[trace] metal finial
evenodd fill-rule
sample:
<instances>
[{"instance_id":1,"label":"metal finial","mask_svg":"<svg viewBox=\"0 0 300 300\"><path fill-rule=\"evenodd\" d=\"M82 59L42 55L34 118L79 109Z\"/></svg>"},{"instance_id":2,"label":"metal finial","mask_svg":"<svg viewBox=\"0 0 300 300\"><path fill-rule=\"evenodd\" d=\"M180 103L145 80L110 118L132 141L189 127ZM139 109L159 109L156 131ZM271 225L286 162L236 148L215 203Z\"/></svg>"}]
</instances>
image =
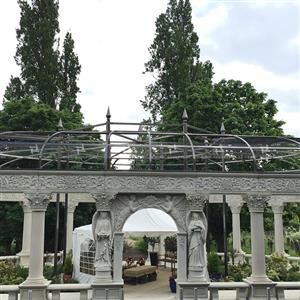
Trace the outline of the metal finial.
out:
<instances>
[{"instance_id":1,"label":"metal finial","mask_svg":"<svg viewBox=\"0 0 300 300\"><path fill-rule=\"evenodd\" d=\"M63 126L63 124L62 119L60 118L57 126L58 130L65 128Z\"/></svg>"},{"instance_id":2,"label":"metal finial","mask_svg":"<svg viewBox=\"0 0 300 300\"><path fill-rule=\"evenodd\" d=\"M106 118L110 118L111 117L109 105L108 107L106 115Z\"/></svg>"},{"instance_id":3,"label":"metal finial","mask_svg":"<svg viewBox=\"0 0 300 300\"><path fill-rule=\"evenodd\" d=\"M184 109L182 117L183 120L187 120L188 118L187 112L186 109Z\"/></svg>"},{"instance_id":4,"label":"metal finial","mask_svg":"<svg viewBox=\"0 0 300 300\"><path fill-rule=\"evenodd\" d=\"M225 126L224 125L224 121L223 123L224 119L222 119L221 127L220 130L221 134L225 134L226 132Z\"/></svg>"}]
</instances>

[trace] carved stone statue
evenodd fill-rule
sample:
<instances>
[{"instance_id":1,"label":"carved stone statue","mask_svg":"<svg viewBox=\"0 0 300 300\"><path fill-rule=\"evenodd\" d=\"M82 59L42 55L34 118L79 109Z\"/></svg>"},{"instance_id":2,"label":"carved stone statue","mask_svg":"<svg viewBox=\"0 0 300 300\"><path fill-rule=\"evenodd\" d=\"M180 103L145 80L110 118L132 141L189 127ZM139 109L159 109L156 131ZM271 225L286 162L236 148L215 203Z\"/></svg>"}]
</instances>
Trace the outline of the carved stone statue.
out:
<instances>
[{"instance_id":1,"label":"carved stone statue","mask_svg":"<svg viewBox=\"0 0 300 300\"><path fill-rule=\"evenodd\" d=\"M189 256L188 265L189 275L189 279L199 279L204 281L207 280L207 271L206 254L205 243L206 245L207 226L207 222L204 213L199 211L200 212L191 212L190 219L188 225L189 249Z\"/></svg>"},{"instance_id":2,"label":"carved stone statue","mask_svg":"<svg viewBox=\"0 0 300 300\"><path fill-rule=\"evenodd\" d=\"M96 276L100 277L111 278L111 252L112 230L112 226L111 221L110 212L106 211L98 211L94 214L92 224L92 228L95 244L95 260L94 264L96 271Z\"/></svg>"}]
</instances>

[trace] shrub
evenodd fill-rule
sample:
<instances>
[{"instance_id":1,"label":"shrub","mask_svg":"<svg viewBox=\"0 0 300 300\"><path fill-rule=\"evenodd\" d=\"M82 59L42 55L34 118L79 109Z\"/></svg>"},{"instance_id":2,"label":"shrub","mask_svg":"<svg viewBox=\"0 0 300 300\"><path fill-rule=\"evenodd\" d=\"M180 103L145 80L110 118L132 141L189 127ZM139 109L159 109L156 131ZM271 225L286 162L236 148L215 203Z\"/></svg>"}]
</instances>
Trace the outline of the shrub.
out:
<instances>
[{"instance_id":1,"label":"shrub","mask_svg":"<svg viewBox=\"0 0 300 300\"><path fill-rule=\"evenodd\" d=\"M67 255L65 259L64 265L63 266L63 270L64 274L71 275L72 275L73 271L73 268L72 259L71 255Z\"/></svg>"},{"instance_id":2,"label":"shrub","mask_svg":"<svg viewBox=\"0 0 300 300\"><path fill-rule=\"evenodd\" d=\"M250 265L246 263L242 264L238 263L240 264L233 265L229 265L228 268L228 272L229 276L228 276L231 281L234 281L239 282L251 275L251 269Z\"/></svg>"},{"instance_id":3,"label":"shrub","mask_svg":"<svg viewBox=\"0 0 300 300\"><path fill-rule=\"evenodd\" d=\"M11 284L16 285L21 283L27 278L28 274L28 270L27 268L21 267L11 262L4 261L0 261L0 284L8 285Z\"/></svg>"},{"instance_id":4,"label":"shrub","mask_svg":"<svg viewBox=\"0 0 300 300\"><path fill-rule=\"evenodd\" d=\"M288 269L289 271L290 267L288 260L284 255L276 253L273 253L267 261L267 274L270 279L274 281L287 281L288 273Z\"/></svg>"},{"instance_id":5,"label":"shrub","mask_svg":"<svg viewBox=\"0 0 300 300\"><path fill-rule=\"evenodd\" d=\"M135 247L139 250L144 254L147 255L148 251L148 245L144 238L139 238L135 240Z\"/></svg>"},{"instance_id":6,"label":"shrub","mask_svg":"<svg viewBox=\"0 0 300 300\"><path fill-rule=\"evenodd\" d=\"M175 253L177 250L177 240L176 235L172 235L174 236L169 236L164 239L165 247L165 249L166 251Z\"/></svg>"},{"instance_id":7,"label":"shrub","mask_svg":"<svg viewBox=\"0 0 300 300\"><path fill-rule=\"evenodd\" d=\"M210 252L207 257L207 266L209 274L216 273L220 273L221 267L221 261L219 257L216 252Z\"/></svg>"}]
</instances>

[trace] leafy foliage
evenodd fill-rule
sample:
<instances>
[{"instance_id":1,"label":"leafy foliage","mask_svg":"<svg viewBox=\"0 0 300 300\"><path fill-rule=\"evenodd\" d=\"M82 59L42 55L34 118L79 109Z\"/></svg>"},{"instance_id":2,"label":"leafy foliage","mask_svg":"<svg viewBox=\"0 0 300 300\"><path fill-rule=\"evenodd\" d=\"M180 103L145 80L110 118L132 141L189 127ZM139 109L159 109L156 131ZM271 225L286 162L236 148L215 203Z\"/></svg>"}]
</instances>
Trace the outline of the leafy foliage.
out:
<instances>
[{"instance_id":1,"label":"leafy foliage","mask_svg":"<svg viewBox=\"0 0 300 300\"><path fill-rule=\"evenodd\" d=\"M78 76L81 70L81 67L79 63L79 58L74 52L74 41L72 37L71 33L68 32L65 37L63 48L63 52L60 59L60 78L59 82L60 86L60 96L61 98L59 106L59 110L66 110L72 112L80 112L80 105L76 102L77 94L80 90L77 84Z\"/></svg>"},{"instance_id":2,"label":"leafy foliage","mask_svg":"<svg viewBox=\"0 0 300 300\"><path fill-rule=\"evenodd\" d=\"M165 245L165 250L170 252L174 252L173 253L177 251L177 239L176 235L172 235L174 236L170 236L166 237L164 241Z\"/></svg>"},{"instance_id":3,"label":"leafy foliage","mask_svg":"<svg viewBox=\"0 0 300 300\"><path fill-rule=\"evenodd\" d=\"M231 265L231 263L228 267L228 274L229 280L239 282L243 281L243 280L251 275L251 267L249 264L245 263L243 264L239 264Z\"/></svg>"},{"instance_id":4,"label":"leafy foliage","mask_svg":"<svg viewBox=\"0 0 300 300\"><path fill-rule=\"evenodd\" d=\"M219 257L216 252L210 252L207 256L207 267L209 274L216 273L220 273L221 271L221 261Z\"/></svg>"},{"instance_id":5,"label":"leafy foliage","mask_svg":"<svg viewBox=\"0 0 300 300\"><path fill-rule=\"evenodd\" d=\"M3 105L3 110L0 111L0 131L16 130L45 131L56 131L58 122L61 117L63 121L65 129L70 129L82 127L82 114L79 112L73 112L66 110L59 111L51 107L47 104L37 102L31 97L26 97L19 99L14 99L9 101L5 101Z\"/></svg>"},{"instance_id":6,"label":"leafy foliage","mask_svg":"<svg viewBox=\"0 0 300 300\"><path fill-rule=\"evenodd\" d=\"M212 68L210 62L202 63L198 60L200 51L198 44L198 37L193 28L191 13L191 6L189 0L170 0L166 12L161 14L156 21L156 31L154 40L149 49L151 57L149 61L145 64L145 73L153 74L158 79L147 87L147 96L142 102L143 107L151 112L152 118L156 119L159 114L167 110L170 106L172 102L179 100L185 100L187 89L191 83L196 81L202 77L212 77Z\"/></svg>"},{"instance_id":7,"label":"leafy foliage","mask_svg":"<svg viewBox=\"0 0 300 300\"><path fill-rule=\"evenodd\" d=\"M16 285L21 283L27 278L28 274L28 268L25 268L18 265L12 262L0 261L0 284L8 285L10 284L14 284Z\"/></svg>"},{"instance_id":8,"label":"leafy foliage","mask_svg":"<svg viewBox=\"0 0 300 300\"><path fill-rule=\"evenodd\" d=\"M28 95L33 95L38 98L41 102L47 104L51 107L55 108L58 95L58 82L59 66L58 64L59 52L57 48L59 28L58 15L58 1L54 0L32 0L31 6L26 0L17 0L21 10L20 28L17 29L17 37L18 43L15 58L16 62L21 68L21 77L24 82L24 89Z\"/></svg>"}]
</instances>

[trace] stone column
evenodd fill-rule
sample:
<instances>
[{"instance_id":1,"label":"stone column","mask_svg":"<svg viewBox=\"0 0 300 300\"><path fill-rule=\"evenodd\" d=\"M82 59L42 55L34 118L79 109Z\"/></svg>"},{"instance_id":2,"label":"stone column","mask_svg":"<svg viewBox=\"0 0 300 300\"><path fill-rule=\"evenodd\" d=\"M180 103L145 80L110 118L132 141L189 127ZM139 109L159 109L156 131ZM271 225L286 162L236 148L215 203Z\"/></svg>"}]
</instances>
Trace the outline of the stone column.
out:
<instances>
[{"instance_id":1,"label":"stone column","mask_svg":"<svg viewBox=\"0 0 300 300\"><path fill-rule=\"evenodd\" d=\"M116 198L114 194L104 192L102 193L96 193L91 195L96 201L97 212L93 215L93 232L95 243L95 272L96 270L95 278L92 284L93 293L92 294L92 300L113 299L122 300L123 294L123 290L122 269L122 265L120 265L120 261L122 261L122 252L123 244L119 245L123 237L120 233L115 235L114 246L116 246L114 257L112 261L110 248L107 253L107 247L112 246L106 242L112 240L106 236L114 236L114 229L112 220L111 201ZM111 273L112 269L115 273L112 279ZM110 266L113 262L113 267Z\"/></svg>"},{"instance_id":2,"label":"stone column","mask_svg":"<svg viewBox=\"0 0 300 300\"><path fill-rule=\"evenodd\" d=\"M274 228L275 248L275 252L284 254L285 252L284 245L284 241L283 222L283 211L284 205L283 203L279 201L274 201L273 200L269 201L270 206L271 205L274 216Z\"/></svg>"},{"instance_id":3,"label":"stone column","mask_svg":"<svg viewBox=\"0 0 300 300\"><path fill-rule=\"evenodd\" d=\"M31 241L30 246L29 273L28 277L20 286L20 299L23 300L28 299L28 293L30 289L32 292L32 300L47 300L46 292L46 288L48 285L48 281L44 278L43 273L44 240L45 212L50 201L51 194L39 193L32 193L24 195L28 200L29 206L32 211Z\"/></svg>"},{"instance_id":4,"label":"stone column","mask_svg":"<svg viewBox=\"0 0 300 300\"><path fill-rule=\"evenodd\" d=\"M263 216L264 210L267 200L269 200L269 197L264 195L247 195L246 200L250 213L251 231L252 269L252 273L250 277L245 280L251 285L250 296L249 300L259 300L266 299L267 295L267 287L274 287L275 284L267 277L266 272L265 254L264 235L264 225ZM274 296L274 289L272 289L272 300Z\"/></svg>"},{"instance_id":5,"label":"stone column","mask_svg":"<svg viewBox=\"0 0 300 300\"><path fill-rule=\"evenodd\" d=\"M113 257L114 255L113 262L114 262L113 267L113 282L116 282L123 283L122 275L122 271L123 251L123 241L124 233L122 232L115 232L114 237L114 252Z\"/></svg>"},{"instance_id":6,"label":"stone column","mask_svg":"<svg viewBox=\"0 0 300 300\"><path fill-rule=\"evenodd\" d=\"M20 265L23 266L28 267L29 265L30 248L31 236L31 227L32 211L28 202L29 201L25 199L24 201L20 203L23 209L24 215L23 227L22 248L21 252L17 254L20 258Z\"/></svg>"},{"instance_id":7,"label":"stone column","mask_svg":"<svg viewBox=\"0 0 300 300\"><path fill-rule=\"evenodd\" d=\"M240 219L240 212L243 205L243 201L239 200L227 200L228 204L231 210L232 216L232 227L233 245L233 249L235 252L235 262L244 262L244 253L241 246L241 240Z\"/></svg>"},{"instance_id":8,"label":"stone column","mask_svg":"<svg viewBox=\"0 0 300 300\"><path fill-rule=\"evenodd\" d=\"M185 232L178 232L177 235L177 265L178 263L177 272L177 280L180 281L186 281L187 279L187 233Z\"/></svg>"},{"instance_id":9,"label":"stone column","mask_svg":"<svg viewBox=\"0 0 300 300\"><path fill-rule=\"evenodd\" d=\"M75 210L78 204L78 202L77 201L69 200L68 203L68 207L67 226L67 234L66 249L66 253L70 253L68 252L73 249L73 242L72 244L73 239L72 236L73 238L74 214Z\"/></svg>"},{"instance_id":10,"label":"stone column","mask_svg":"<svg viewBox=\"0 0 300 300\"><path fill-rule=\"evenodd\" d=\"M177 237L178 241L177 248L177 256L178 266L177 277L178 289L182 295L183 299L208 299L208 288L209 284L208 279L206 250L207 221L203 210L204 206L208 199L208 195L200 194L189 194L187 197L187 233L178 233Z\"/></svg>"}]
</instances>

